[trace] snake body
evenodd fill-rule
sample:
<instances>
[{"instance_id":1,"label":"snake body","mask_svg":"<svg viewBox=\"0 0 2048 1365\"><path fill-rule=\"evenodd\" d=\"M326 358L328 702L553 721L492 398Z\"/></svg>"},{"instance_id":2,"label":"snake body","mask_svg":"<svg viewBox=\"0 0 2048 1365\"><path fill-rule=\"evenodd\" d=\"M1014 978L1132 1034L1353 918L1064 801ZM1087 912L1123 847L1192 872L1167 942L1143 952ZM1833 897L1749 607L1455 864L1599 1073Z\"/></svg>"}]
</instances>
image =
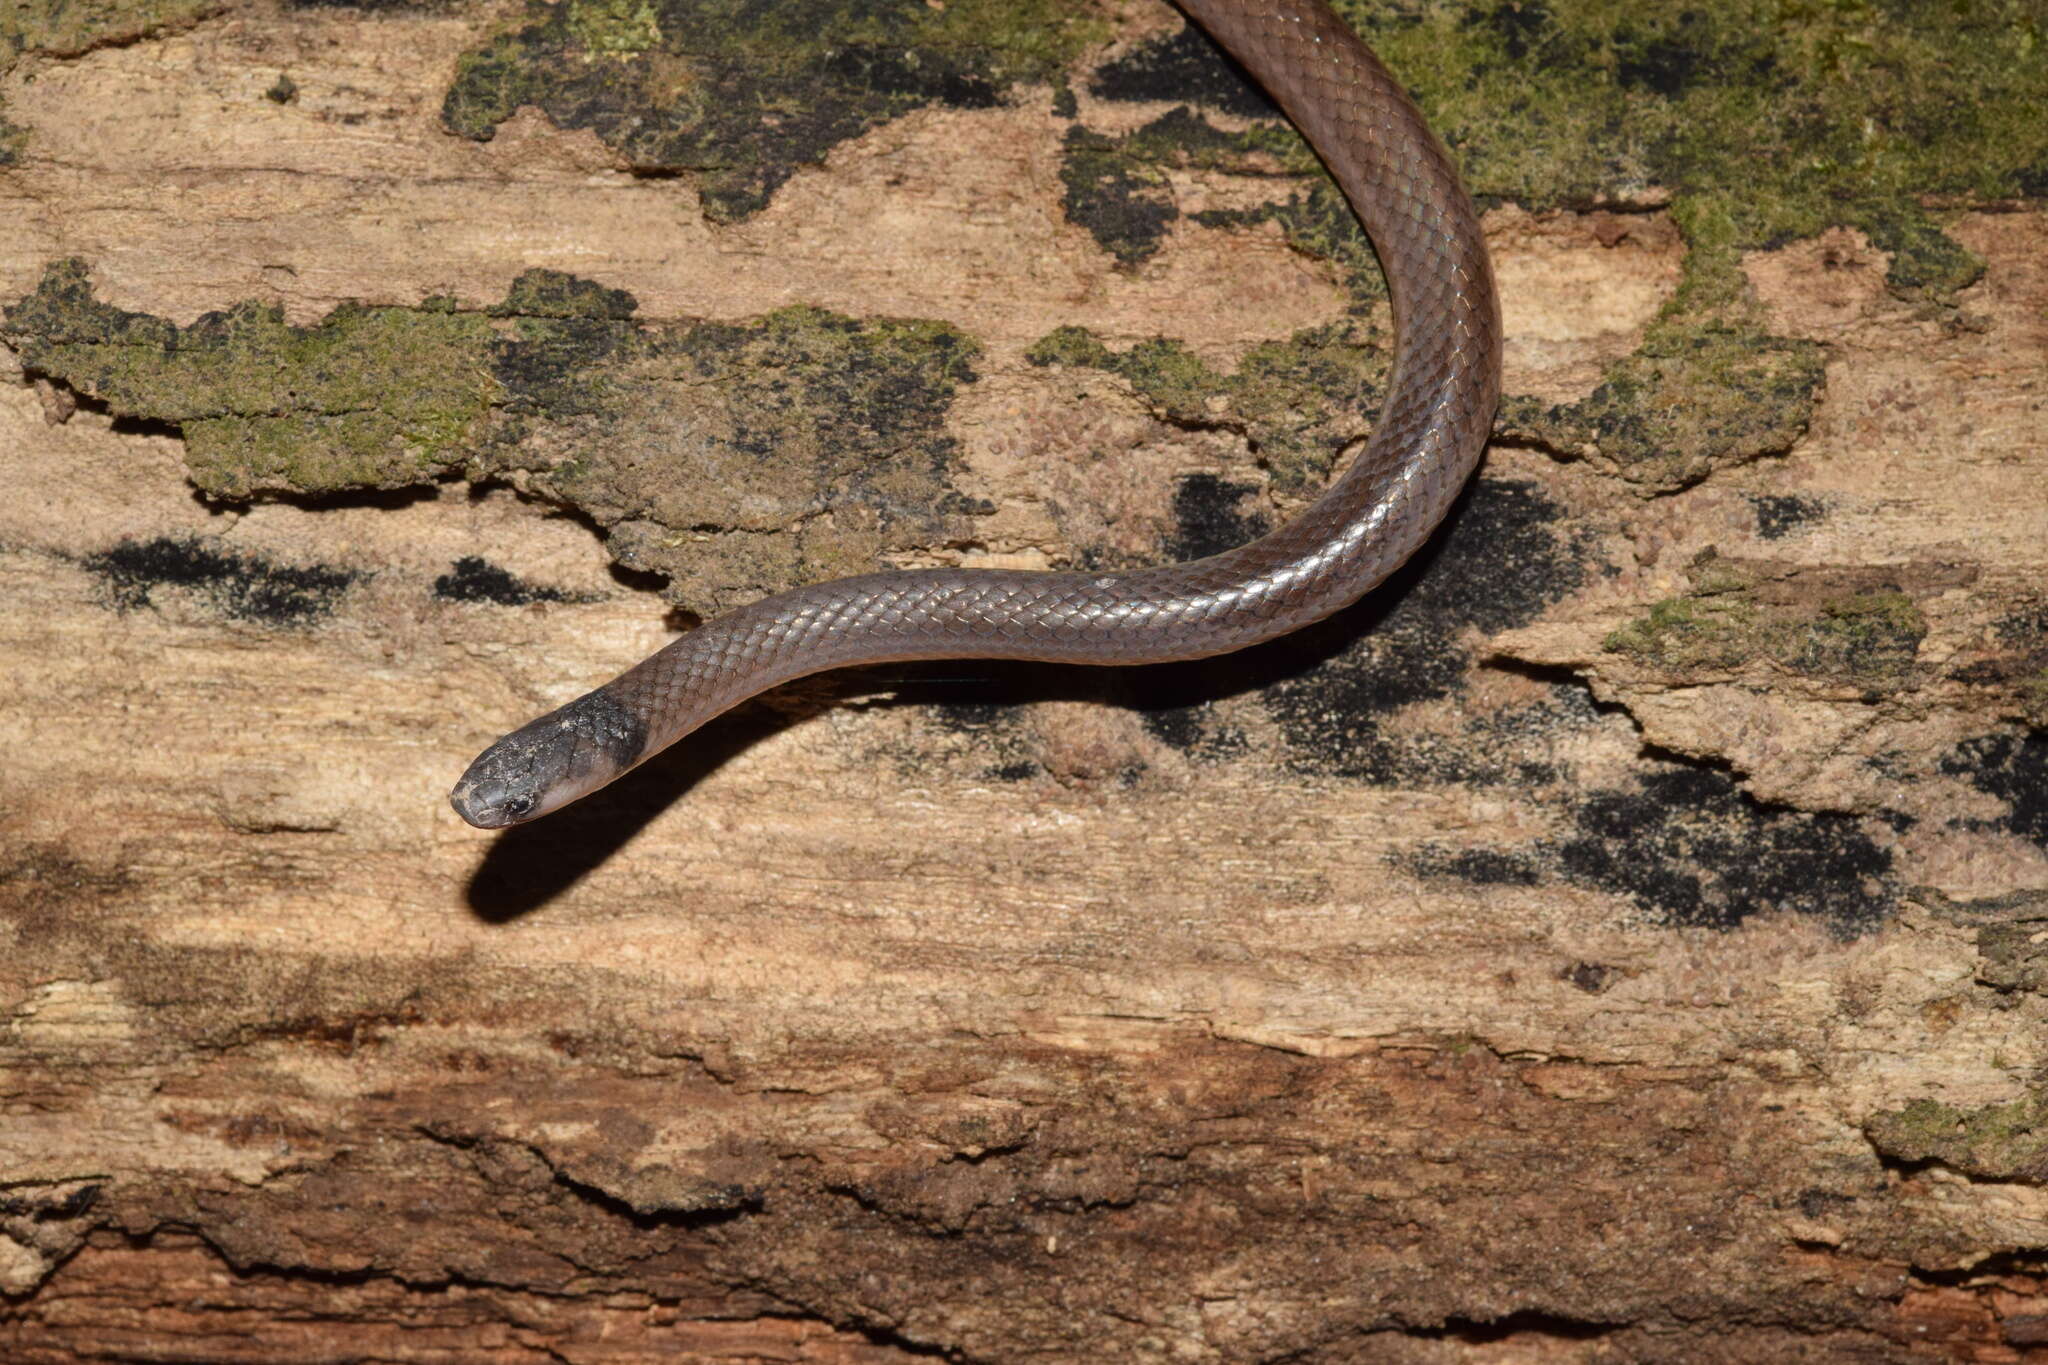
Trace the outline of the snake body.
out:
<instances>
[{"instance_id":1,"label":"snake body","mask_svg":"<svg viewBox=\"0 0 2048 1365\"><path fill-rule=\"evenodd\" d=\"M1194 562L1116 573L943 569L872 573L785 591L708 621L606 684L501 738L476 758L450 796L456 812L476 827L496 829L540 817L604 785L745 699L791 679L830 669L897 661L973 657L1116 665L1191 659L1235 650L1287 633L1351 604L1405 562L1439 524L1478 461L1498 399L1502 335L1491 270L1475 212L1451 161L1409 98L1368 48L1319 0L1177 0L1181 7L1259 81L1316 149L1362 221L1383 264L1396 336L1392 376L1379 422L1359 456L1301 516L1253 543Z\"/></svg>"}]
</instances>

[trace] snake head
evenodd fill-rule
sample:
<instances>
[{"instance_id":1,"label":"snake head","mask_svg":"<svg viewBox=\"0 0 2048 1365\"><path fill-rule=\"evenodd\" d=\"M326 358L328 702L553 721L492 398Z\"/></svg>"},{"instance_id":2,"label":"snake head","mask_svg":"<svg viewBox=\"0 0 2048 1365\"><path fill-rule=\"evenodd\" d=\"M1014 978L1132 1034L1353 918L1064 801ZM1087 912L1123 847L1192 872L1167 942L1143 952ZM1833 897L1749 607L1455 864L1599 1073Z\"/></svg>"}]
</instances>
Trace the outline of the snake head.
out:
<instances>
[{"instance_id":1,"label":"snake head","mask_svg":"<svg viewBox=\"0 0 2048 1365\"><path fill-rule=\"evenodd\" d=\"M644 750L645 726L602 690L585 695L499 739L474 760L450 794L451 805L465 821L480 829L501 829L536 819L602 787L635 765Z\"/></svg>"}]
</instances>

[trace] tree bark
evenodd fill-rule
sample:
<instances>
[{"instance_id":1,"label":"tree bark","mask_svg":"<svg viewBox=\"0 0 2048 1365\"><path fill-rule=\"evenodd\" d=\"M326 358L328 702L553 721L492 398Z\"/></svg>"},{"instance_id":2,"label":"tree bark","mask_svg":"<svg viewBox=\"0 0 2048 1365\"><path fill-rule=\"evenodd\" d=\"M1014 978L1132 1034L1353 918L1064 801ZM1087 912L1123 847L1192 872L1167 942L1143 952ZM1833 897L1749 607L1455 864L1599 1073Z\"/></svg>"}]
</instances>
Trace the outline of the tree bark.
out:
<instances>
[{"instance_id":1,"label":"tree bark","mask_svg":"<svg viewBox=\"0 0 2048 1365\"><path fill-rule=\"evenodd\" d=\"M1523 189L1435 71L1417 92L1475 166L1511 335L1501 436L1455 522L1401 579L1323 629L1227 660L1115 673L960 665L859 674L782 690L587 803L497 838L463 827L443 794L485 741L631 664L690 618L817 575L895 564L1119 565L1217 549L1299 509L1371 416L1391 323L1355 241L1316 248L1276 205L1313 205L1314 171L1164 6L1028 10L1075 45L1052 77L908 62L894 37L832 51L897 105L776 104L711 61L683 63L680 5L654 6L625 57L599 41L627 8L562 11L558 39L509 6L290 9L237 1L121 9L82 29L31 6L0 52L0 470L0 1185L0 1354L12 1361L1264 1360L2021 1361L2048 1358L2048 946L2048 216L2023 196L1914 183L1912 248L1869 219L1716 239L1698 185ZM752 98L814 143L657 142L634 98ZM1138 89L1154 58L1193 94Z\"/></svg>"}]
</instances>

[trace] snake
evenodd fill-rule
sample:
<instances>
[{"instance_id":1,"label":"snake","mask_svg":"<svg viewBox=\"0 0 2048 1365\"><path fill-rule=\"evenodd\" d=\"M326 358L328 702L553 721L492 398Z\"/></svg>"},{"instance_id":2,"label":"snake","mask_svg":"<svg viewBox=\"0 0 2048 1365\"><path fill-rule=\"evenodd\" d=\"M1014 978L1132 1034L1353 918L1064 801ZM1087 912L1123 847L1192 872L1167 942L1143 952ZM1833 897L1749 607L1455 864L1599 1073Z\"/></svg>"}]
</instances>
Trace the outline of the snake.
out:
<instances>
[{"instance_id":1,"label":"snake","mask_svg":"<svg viewBox=\"0 0 2048 1365\"><path fill-rule=\"evenodd\" d=\"M1449 154L1388 68L1321 0L1177 0L1178 5L1258 82L1313 148L1359 218L1380 260L1391 305L1393 357L1379 417L1364 446L1305 510L1261 539L1188 562L1111 572L948 567L867 573L782 591L703 622L611 681L497 739L473 761L449 796L455 811L473 826L492 830L531 821L599 789L746 699L789 681L830 669L921 660L978 659L1131 666L1215 656L1272 639L1332 615L1380 584L1430 539L1477 465L1499 401L1502 335L1493 273L1476 212Z\"/></svg>"}]
</instances>

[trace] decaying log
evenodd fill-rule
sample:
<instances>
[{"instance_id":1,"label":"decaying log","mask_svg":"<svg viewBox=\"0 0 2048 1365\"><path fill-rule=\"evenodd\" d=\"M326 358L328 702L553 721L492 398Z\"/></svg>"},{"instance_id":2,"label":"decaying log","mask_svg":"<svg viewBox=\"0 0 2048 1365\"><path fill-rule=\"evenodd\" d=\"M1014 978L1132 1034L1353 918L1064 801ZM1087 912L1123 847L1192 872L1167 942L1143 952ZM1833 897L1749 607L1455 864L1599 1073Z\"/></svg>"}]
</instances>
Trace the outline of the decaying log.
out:
<instances>
[{"instance_id":1,"label":"decaying log","mask_svg":"<svg viewBox=\"0 0 2048 1365\"><path fill-rule=\"evenodd\" d=\"M2025 18L1988 4L1907 22L1840 7L1738 36L1745 15L1651 5L1597 41L1573 7L1353 7L1467 162L1498 263L1510 335L1508 397L1482 479L1420 564L1329 626L1241 657L1118 673L946 664L786 688L584 805L495 839L462 826L443 793L482 743L635 660L688 620L790 583L883 564L1126 565L1215 550L1269 527L1311 497L1385 382L1385 296L1300 146L1162 4L777 4L737 57L724 28L765 17L703 3L313 7L213 0L77 8L34 0L0 29L0 1155L0 1355L10 1361L1970 1360L2048 1359L2048 216Z\"/></svg>"}]
</instances>

